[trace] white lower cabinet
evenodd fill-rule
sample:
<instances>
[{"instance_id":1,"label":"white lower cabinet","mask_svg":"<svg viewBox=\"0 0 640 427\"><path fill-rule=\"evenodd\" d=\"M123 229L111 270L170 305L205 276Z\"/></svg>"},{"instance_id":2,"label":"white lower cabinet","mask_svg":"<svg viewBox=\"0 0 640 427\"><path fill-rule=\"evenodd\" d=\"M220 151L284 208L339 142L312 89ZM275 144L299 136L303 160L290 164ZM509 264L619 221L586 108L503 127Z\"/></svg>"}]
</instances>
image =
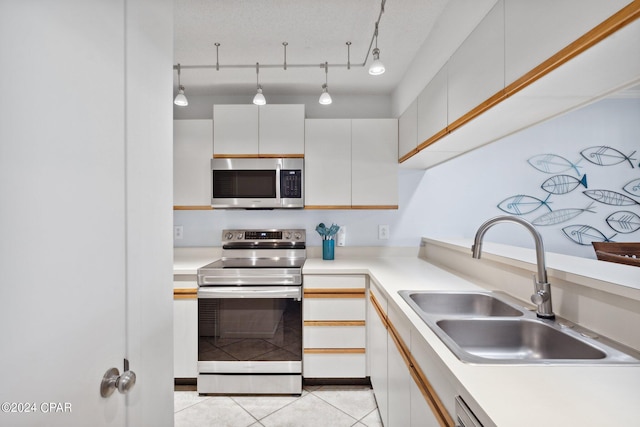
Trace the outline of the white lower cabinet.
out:
<instances>
[{"instance_id":1,"label":"white lower cabinet","mask_svg":"<svg viewBox=\"0 0 640 427\"><path fill-rule=\"evenodd\" d=\"M174 335L174 378L196 378L198 374L197 367L198 353L197 320L197 299L193 298L186 298L184 299L174 299Z\"/></svg>"},{"instance_id":2,"label":"white lower cabinet","mask_svg":"<svg viewBox=\"0 0 640 427\"><path fill-rule=\"evenodd\" d=\"M425 358L428 354L426 343L422 339L418 341L413 339L414 332L411 325L397 307L386 299L382 293L371 280L368 308L368 333L369 373L383 425L387 427L423 427L454 426L453 421L447 413L450 409L445 407L438 396L434 394L434 389L445 390L453 398L455 393L441 375L434 372L438 387L434 388L432 383L423 375L427 368L430 376L435 365ZM414 341L418 344L416 354L412 353ZM426 382L430 383L431 391L427 391Z\"/></svg>"},{"instance_id":3,"label":"white lower cabinet","mask_svg":"<svg viewBox=\"0 0 640 427\"><path fill-rule=\"evenodd\" d=\"M303 349L303 376L307 378L366 378L366 329L365 325L366 311L366 277L362 275L305 275L303 281L304 292L303 303Z\"/></svg>"}]
</instances>

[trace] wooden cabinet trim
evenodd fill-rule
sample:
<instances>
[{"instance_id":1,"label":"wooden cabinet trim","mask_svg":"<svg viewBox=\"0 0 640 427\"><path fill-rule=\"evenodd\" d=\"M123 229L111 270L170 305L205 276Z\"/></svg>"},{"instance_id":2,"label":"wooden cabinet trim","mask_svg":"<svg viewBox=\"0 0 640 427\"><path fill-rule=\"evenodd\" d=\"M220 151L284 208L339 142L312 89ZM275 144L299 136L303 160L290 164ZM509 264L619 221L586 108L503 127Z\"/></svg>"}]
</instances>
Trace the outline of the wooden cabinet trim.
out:
<instances>
[{"instance_id":1,"label":"wooden cabinet trim","mask_svg":"<svg viewBox=\"0 0 640 427\"><path fill-rule=\"evenodd\" d=\"M212 158L271 158L304 158L304 154L214 154Z\"/></svg>"},{"instance_id":2,"label":"wooden cabinet trim","mask_svg":"<svg viewBox=\"0 0 640 427\"><path fill-rule=\"evenodd\" d=\"M303 350L304 354L365 354L365 348L304 348Z\"/></svg>"},{"instance_id":3,"label":"wooden cabinet trim","mask_svg":"<svg viewBox=\"0 0 640 427\"><path fill-rule=\"evenodd\" d=\"M432 144L443 138L454 130L466 124L486 111L527 87L609 36L633 22L640 17L640 0L635 0L614 14L537 66L478 105L445 128L426 140L419 144L416 150L406 154L399 159L399 163L404 162Z\"/></svg>"},{"instance_id":4,"label":"wooden cabinet trim","mask_svg":"<svg viewBox=\"0 0 640 427\"><path fill-rule=\"evenodd\" d=\"M305 327L309 326L310 327L318 326L339 327L360 327L365 326L365 320L334 320L326 321L310 320L306 320L302 322Z\"/></svg>"},{"instance_id":5,"label":"wooden cabinet trim","mask_svg":"<svg viewBox=\"0 0 640 427\"><path fill-rule=\"evenodd\" d=\"M308 289L304 289L304 298L365 298L365 288L310 288Z\"/></svg>"},{"instance_id":6,"label":"wooden cabinet trim","mask_svg":"<svg viewBox=\"0 0 640 427\"><path fill-rule=\"evenodd\" d=\"M174 301L176 299L197 299L197 288L174 288L173 293L174 297Z\"/></svg>"},{"instance_id":7,"label":"wooden cabinet trim","mask_svg":"<svg viewBox=\"0 0 640 427\"><path fill-rule=\"evenodd\" d=\"M388 329L389 322L387 316L384 312L381 306L374 295L372 291L370 289L370 300L372 304L373 307L377 313L385 329Z\"/></svg>"},{"instance_id":8,"label":"wooden cabinet trim","mask_svg":"<svg viewBox=\"0 0 640 427\"><path fill-rule=\"evenodd\" d=\"M173 208L175 210L210 210L214 209L210 206L202 205L174 205Z\"/></svg>"}]
</instances>

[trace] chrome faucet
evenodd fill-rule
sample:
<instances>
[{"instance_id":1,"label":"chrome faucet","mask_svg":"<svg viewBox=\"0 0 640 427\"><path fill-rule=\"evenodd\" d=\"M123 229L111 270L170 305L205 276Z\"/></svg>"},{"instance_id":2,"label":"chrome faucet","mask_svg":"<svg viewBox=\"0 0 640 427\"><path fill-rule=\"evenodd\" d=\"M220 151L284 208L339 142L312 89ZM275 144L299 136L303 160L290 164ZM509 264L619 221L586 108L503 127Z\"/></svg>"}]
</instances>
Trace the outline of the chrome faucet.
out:
<instances>
[{"instance_id":1,"label":"chrome faucet","mask_svg":"<svg viewBox=\"0 0 640 427\"><path fill-rule=\"evenodd\" d=\"M544 249L542 238L540 234L531 223L521 218L513 216L499 216L491 219L482 224L477 230L472 248L472 256L477 259L481 259L482 243L483 237L487 230L497 223L506 222L513 222L524 226L532 235L535 241L537 268L538 275L533 277L534 283L534 293L531 297L531 301L538 306L536 313L539 318L548 319L554 319L555 315L552 310L551 292L550 285L547 280L547 276Z\"/></svg>"}]
</instances>

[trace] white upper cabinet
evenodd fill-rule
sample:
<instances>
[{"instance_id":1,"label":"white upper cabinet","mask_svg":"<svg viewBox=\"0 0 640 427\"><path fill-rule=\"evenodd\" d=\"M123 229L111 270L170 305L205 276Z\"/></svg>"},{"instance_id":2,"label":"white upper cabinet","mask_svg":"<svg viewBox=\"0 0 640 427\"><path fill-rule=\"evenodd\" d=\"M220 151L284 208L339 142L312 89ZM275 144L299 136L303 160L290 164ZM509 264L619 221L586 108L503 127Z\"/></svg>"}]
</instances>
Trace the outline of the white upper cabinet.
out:
<instances>
[{"instance_id":1,"label":"white upper cabinet","mask_svg":"<svg viewBox=\"0 0 640 427\"><path fill-rule=\"evenodd\" d=\"M353 119L352 124L351 146L352 154L352 187L351 202L352 206L367 206L398 207L398 166L397 162L398 154L398 121L394 119Z\"/></svg>"},{"instance_id":2,"label":"white upper cabinet","mask_svg":"<svg viewBox=\"0 0 640 427\"><path fill-rule=\"evenodd\" d=\"M448 76L448 67L446 63L420 94L417 100L417 135L418 145L446 128L448 124L447 108L448 104L447 94Z\"/></svg>"},{"instance_id":3,"label":"white upper cabinet","mask_svg":"<svg viewBox=\"0 0 640 427\"><path fill-rule=\"evenodd\" d=\"M174 120L173 135L173 145L174 149L173 160L174 206L211 206L211 176L210 163L213 153L213 132L211 120Z\"/></svg>"},{"instance_id":4,"label":"white upper cabinet","mask_svg":"<svg viewBox=\"0 0 640 427\"><path fill-rule=\"evenodd\" d=\"M337 206L346 207L351 205L351 119L306 119L305 124L305 205L318 206Z\"/></svg>"},{"instance_id":5,"label":"white upper cabinet","mask_svg":"<svg viewBox=\"0 0 640 427\"><path fill-rule=\"evenodd\" d=\"M304 152L304 105L267 105L259 107L255 105L213 105L214 129L214 152L215 156L242 155L248 156L295 155L302 156Z\"/></svg>"},{"instance_id":6,"label":"white upper cabinet","mask_svg":"<svg viewBox=\"0 0 640 427\"><path fill-rule=\"evenodd\" d=\"M504 88L504 6L503 1L499 1L451 57L448 69L448 91L449 95L448 112L448 122L451 124Z\"/></svg>"},{"instance_id":7,"label":"white upper cabinet","mask_svg":"<svg viewBox=\"0 0 640 427\"><path fill-rule=\"evenodd\" d=\"M304 155L304 129L305 109L304 105L274 105L268 104L263 106L259 107L259 154L264 155L278 154L279 155Z\"/></svg>"},{"instance_id":8,"label":"white upper cabinet","mask_svg":"<svg viewBox=\"0 0 640 427\"><path fill-rule=\"evenodd\" d=\"M213 112L214 155L228 155L235 154L254 155L258 153L258 131L259 125L258 106L254 105L213 105Z\"/></svg>"},{"instance_id":9,"label":"white upper cabinet","mask_svg":"<svg viewBox=\"0 0 640 427\"><path fill-rule=\"evenodd\" d=\"M560 0L505 0L505 84L509 85L593 28L627 4L630 0Z\"/></svg>"},{"instance_id":10,"label":"white upper cabinet","mask_svg":"<svg viewBox=\"0 0 640 427\"><path fill-rule=\"evenodd\" d=\"M399 157L402 157L414 151L417 147L418 141L417 130L418 126L417 117L417 107L418 101L416 98L399 118L398 121L398 147Z\"/></svg>"}]
</instances>

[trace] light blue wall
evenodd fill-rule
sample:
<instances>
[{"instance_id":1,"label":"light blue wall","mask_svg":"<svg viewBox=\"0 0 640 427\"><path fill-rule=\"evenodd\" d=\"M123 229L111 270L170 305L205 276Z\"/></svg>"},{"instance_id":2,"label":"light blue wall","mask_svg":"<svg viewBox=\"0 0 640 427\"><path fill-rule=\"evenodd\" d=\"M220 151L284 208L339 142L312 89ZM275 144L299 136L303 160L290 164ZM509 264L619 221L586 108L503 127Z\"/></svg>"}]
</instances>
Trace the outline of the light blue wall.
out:
<instances>
[{"instance_id":1,"label":"light blue wall","mask_svg":"<svg viewBox=\"0 0 640 427\"><path fill-rule=\"evenodd\" d=\"M307 229L310 245L320 245L320 240L314 230L319 222L347 225L347 246L418 246L420 236L472 238L480 224L487 219L504 213L496 207L503 199L516 194L526 194L543 199L548 195L539 185L550 176L536 170L526 160L541 153L554 153L575 162L581 159L580 151L590 146L609 145L628 155L637 149L633 169L627 161L614 166L597 166L583 159L579 163L581 173L587 173L589 189L609 189L624 193L620 186L640 176L640 99L607 99L525 130L425 171L399 169L399 209L391 211L328 210L222 211L175 211L174 224L184 226L184 239L175 242L176 246L216 246L220 244L221 229L226 228L298 227ZM586 212L569 222L550 227L538 227L549 251L594 258L593 248L574 244L560 229L569 224L583 223L599 229L608 237L614 234L603 219L613 212L622 209L640 214L640 205L616 207L593 202L594 213ZM533 247L531 236L516 226L504 223L487 232L486 240L526 247ZM563 196L552 195L549 200L552 209L584 208L591 203L579 188ZM377 240L378 224L390 224L390 240ZM631 234L614 236L616 241L640 241L640 231ZM542 208L523 217L531 221L543 213Z\"/></svg>"}]
</instances>

